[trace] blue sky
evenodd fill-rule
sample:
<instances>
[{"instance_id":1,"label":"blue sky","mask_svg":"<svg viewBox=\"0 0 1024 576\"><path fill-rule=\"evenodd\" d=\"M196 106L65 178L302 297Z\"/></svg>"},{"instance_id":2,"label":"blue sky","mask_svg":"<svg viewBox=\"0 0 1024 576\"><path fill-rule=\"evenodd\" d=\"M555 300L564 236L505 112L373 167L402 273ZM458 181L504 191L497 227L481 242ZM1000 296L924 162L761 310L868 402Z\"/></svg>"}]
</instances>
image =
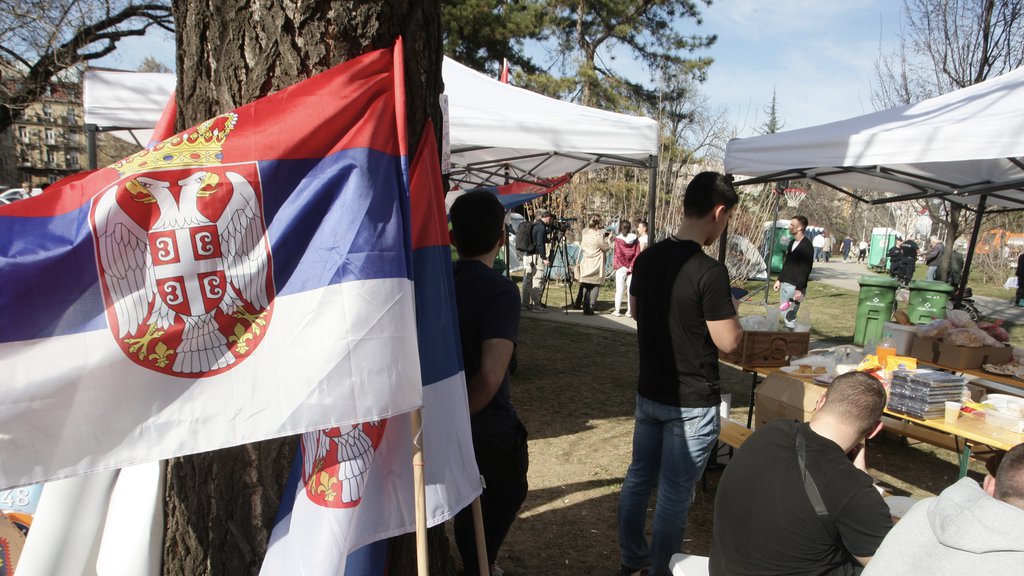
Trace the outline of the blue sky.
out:
<instances>
[{"instance_id":1,"label":"blue sky","mask_svg":"<svg viewBox=\"0 0 1024 576\"><path fill-rule=\"evenodd\" d=\"M684 30L718 34L718 42L706 53L715 59L703 88L714 107L728 107L730 120L737 128L739 137L757 134L765 120L773 89L777 92L778 112L785 131L838 120L874 111L871 101L871 85L874 80L874 62L881 46L889 50L895 45L902 3L895 0L780 0L776 2L761 0L715 0L711 6L703 9L704 25L698 28L687 22L682 23ZM133 70L147 55L152 55L169 67L174 69L174 44L172 35L160 34L125 41L114 54L104 59L100 65ZM626 73L638 80L647 78L643 70L635 69ZM616 66L626 65L630 58L617 58Z\"/></svg>"},{"instance_id":2,"label":"blue sky","mask_svg":"<svg viewBox=\"0 0 1024 576\"><path fill-rule=\"evenodd\" d=\"M715 60L704 88L714 106L727 106L742 136L754 134L766 119L764 112L770 103L773 87L777 94L777 107L785 131L843 119L874 111L871 101L871 85L874 80L874 62L878 56L880 45L889 51L896 45L902 3L895 0L863 0L856 2L837 0L782 0L775 2L760 0L719 0L704 10L704 30L718 34L718 41L708 52Z\"/></svg>"}]
</instances>

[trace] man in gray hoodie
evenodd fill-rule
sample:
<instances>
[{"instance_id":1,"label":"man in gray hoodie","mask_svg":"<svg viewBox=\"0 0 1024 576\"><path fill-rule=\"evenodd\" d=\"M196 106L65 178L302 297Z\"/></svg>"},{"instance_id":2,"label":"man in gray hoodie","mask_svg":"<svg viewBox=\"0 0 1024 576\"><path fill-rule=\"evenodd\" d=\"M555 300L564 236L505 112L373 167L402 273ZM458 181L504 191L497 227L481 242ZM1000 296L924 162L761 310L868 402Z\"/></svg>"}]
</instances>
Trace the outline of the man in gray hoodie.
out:
<instances>
[{"instance_id":1,"label":"man in gray hoodie","mask_svg":"<svg viewBox=\"0 0 1024 576\"><path fill-rule=\"evenodd\" d=\"M1024 573L1024 444L1019 444L1006 453L995 474L986 476L981 487L972 479L964 478L946 489L937 497L924 500L915 505L889 533L864 571L863 576L898 574L958 575L969 574L1003 575Z\"/></svg>"}]
</instances>

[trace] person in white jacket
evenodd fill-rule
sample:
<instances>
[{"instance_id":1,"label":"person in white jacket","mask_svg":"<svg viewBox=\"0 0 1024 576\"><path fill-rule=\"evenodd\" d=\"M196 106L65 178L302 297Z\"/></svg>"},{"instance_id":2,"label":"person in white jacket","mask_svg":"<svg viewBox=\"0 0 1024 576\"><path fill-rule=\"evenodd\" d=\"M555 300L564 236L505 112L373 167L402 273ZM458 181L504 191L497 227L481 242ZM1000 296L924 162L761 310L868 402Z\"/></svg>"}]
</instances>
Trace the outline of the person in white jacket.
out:
<instances>
[{"instance_id":1,"label":"person in white jacket","mask_svg":"<svg viewBox=\"0 0 1024 576\"><path fill-rule=\"evenodd\" d=\"M917 503L891 530L863 572L863 576L926 574L933 576L974 574L991 575L1024 574L1024 444L1019 444L1005 454L994 475L985 476L982 488L972 479L964 478L942 491L940 495Z\"/></svg>"}]
</instances>

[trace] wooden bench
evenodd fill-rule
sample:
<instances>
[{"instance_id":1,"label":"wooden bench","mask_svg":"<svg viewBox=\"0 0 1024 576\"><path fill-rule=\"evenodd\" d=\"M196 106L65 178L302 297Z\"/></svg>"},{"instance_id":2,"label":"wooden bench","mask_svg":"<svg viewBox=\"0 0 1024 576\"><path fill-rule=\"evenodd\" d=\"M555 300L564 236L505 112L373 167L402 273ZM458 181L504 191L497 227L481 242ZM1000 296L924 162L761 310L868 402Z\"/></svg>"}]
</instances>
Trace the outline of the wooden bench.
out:
<instances>
[{"instance_id":1,"label":"wooden bench","mask_svg":"<svg viewBox=\"0 0 1024 576\"><path fill-rule=\"evenodd\" d=\"M751 429L739 423L724 417L721 421L721 430L719 440L724 443L733 448L739 448L753 432Z\"/></svg>"},{"instance_id":2,"label":"wooden bench","mask_svg":"<svg viewBox=\"0 0 1024 576\"><path fill-rule=\"evenodd\" d=\"M731 456L733 450L740 447L753 432L751 429L743 425L728 418L720 418L720 429L719 442L729 446L729 455ZM710 465L714 467L720 467L724 465L717 463L718 450L722 447L716 442L714 452L712 453ZM708 492L707 471L706 467L701 478L702 487L705 492Z\"/></svg>"}]
</instances>

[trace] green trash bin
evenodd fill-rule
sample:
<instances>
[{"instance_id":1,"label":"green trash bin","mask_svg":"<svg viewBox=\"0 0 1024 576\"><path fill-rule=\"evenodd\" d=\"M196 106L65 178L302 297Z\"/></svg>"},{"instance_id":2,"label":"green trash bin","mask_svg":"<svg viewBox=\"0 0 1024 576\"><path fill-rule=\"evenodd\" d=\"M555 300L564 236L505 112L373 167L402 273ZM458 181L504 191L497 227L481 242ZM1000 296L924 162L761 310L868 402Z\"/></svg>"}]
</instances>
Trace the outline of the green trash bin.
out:
<instances>
[{"instance_id":1,"label":"green trash bin","mask_svg":"<svg viewBox=\"0 0 1024 576\"><path fill-rule=\"evenodd\" d=\"M860 287L853 344L862 345L869 341L878 342L882 339L884 324L890 320L894 307L896 291L899 282L886 276L874 275L863 275L859 280Z\"/></svg>"},{"instance_id":2,"label":"green trash bin","mask_svg":"<svg viewBox=\"0 0 1024 576\"><path fill-rule=\"evenodd\" d=\"M950 294L955 290L952 286L944 282L937 281L915 280L909 284L910 293L907 312L911 322L915 324L924 324L936 319L946 318L946 307Z\"/></svg>"}]
</instances>

